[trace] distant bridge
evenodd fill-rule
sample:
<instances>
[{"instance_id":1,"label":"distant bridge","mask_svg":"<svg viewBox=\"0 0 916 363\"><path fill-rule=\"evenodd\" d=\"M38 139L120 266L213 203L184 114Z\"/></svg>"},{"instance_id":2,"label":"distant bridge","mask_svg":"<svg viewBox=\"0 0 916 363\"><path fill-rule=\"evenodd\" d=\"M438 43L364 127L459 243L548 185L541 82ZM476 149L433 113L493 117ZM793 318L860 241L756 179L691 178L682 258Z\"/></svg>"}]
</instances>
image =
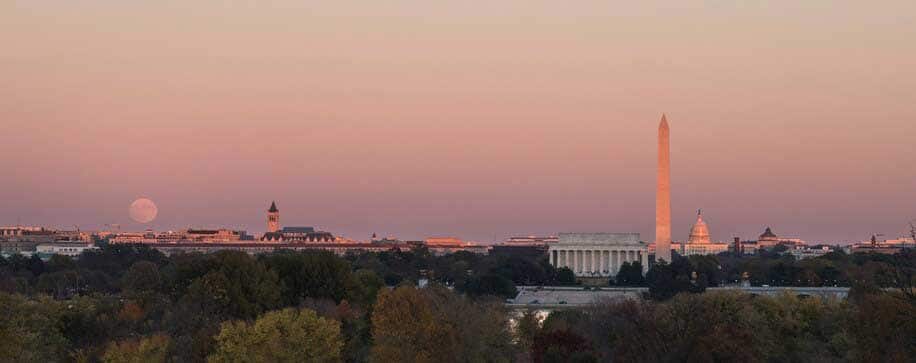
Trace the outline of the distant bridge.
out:
<instances>
[{"instance_id":1,"label":"distant bridge","mask_svg":"<svg viewBox=\"0 0 916 363\"><path fill-rule=\"evenodd\" d=\"M794 294L802 297L815 296L823 298L828 298L845 299L850 291L850 287L788 287L774 286L772 287L766 286L764 287L717 287L707 288L707 291L720 291L739 290L754 295L760 295L775 296L785 293Z\"/></svg>"},{"instance_id":2,"label":"distant bridge","mask_svg":"<svg viewBox=\"0 0 916 363\"><path fill-rule=\"evenodd\" d=\"M583 307L606 299L629 298L638 299L648 292L648 287L593 287L571 286L520 286L518 295L513 299L507 300L507 306L514 308L557 309ZM708 287L706 291L740 291L754 295L776 296L785 293L793 294L802 297L814 297L838 299L845 299L848 295L849 287L746 287L730 286L728 287Z\"/></svg>"}]
</instances>

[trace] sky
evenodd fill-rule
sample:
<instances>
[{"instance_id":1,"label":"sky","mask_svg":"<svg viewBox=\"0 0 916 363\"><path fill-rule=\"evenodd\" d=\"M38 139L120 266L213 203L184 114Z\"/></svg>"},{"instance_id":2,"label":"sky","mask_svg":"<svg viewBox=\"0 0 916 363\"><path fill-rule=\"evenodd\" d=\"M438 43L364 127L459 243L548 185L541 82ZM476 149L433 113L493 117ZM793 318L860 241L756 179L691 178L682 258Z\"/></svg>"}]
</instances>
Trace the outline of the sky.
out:
<instances>
[{"instance_id":1,"label":"sky","mask_svg":"<svg viewBox=\"0 0 916 363\"><path fill-rule=\"evenodd\" d=\"M640 232L643 240L653 240L657 124L663 112L671 124L673 239L684 241L700 207L715 240L754 239L769 225L779 235L829 243L861 241L878 232L889 238L905 235L916 209L916 1L759 1L655 2L573 1L303 1L241 2L131 1L9 1L0 5L0 224L92 229L119 223L124 230L234 227L256 233L266 230L266 208L276 199L283 225L307 225L359 240L374 234L411 239L444 235L491 243L513 235L538 235L565 232ZM158 218L146 226L130 221L128 205L143 196L158 204Z\"/></svg>"}]
</instances>

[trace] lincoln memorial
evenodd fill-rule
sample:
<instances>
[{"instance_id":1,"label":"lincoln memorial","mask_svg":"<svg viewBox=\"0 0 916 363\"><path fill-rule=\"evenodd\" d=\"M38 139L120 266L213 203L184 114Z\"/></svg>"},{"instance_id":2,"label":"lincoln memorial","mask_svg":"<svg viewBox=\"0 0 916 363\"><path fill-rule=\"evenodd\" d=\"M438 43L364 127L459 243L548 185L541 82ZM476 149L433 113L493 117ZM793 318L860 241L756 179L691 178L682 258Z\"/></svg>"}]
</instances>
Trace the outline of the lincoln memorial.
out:
<instances>
[{"instance_id":1,"label":"lincoln memorial","mask_svg":"<svg viewBox=\"0 0 916 363\"><path fill-rule=\"evenodd\" d=\"M576 276L585 277L608 277L615 276L624 262L641 262L644 274L648 268L648 245L640 241L640 233L560 233L558 241L549 246L549 257L551 265L557 268L566 267L572 270Z\"/></svg>"}]
</instances>

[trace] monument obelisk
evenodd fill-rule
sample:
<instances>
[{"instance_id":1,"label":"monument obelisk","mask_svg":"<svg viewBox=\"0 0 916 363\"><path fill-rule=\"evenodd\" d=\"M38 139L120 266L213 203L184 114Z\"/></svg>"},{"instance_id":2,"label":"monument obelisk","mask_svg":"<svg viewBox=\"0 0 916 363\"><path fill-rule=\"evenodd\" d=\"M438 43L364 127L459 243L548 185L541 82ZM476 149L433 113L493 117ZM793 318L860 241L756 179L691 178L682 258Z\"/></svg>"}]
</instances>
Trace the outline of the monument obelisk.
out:
<instances>
[{"instance_id":1,"label":"monument obelisk","mask_svg":"<svg viewBox=\"0 0 916 363\"><path fill-rule=\"evenodd\" d=\"M655 247L656 262L663 260L669 263L671 262L671 218L670 195L670 159L669 136L669 126L665 116L663 113L658 130L658 154L656 202L656 224Z\"/></svg>"}]
</instances>

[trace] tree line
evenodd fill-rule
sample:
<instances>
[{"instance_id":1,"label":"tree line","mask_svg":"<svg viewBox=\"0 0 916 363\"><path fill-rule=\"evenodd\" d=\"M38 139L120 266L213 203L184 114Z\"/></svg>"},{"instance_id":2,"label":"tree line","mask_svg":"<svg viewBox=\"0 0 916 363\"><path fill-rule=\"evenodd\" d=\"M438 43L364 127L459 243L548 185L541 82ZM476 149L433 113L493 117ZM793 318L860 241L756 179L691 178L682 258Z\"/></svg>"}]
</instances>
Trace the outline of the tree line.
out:
<instances>
[{"instance_id":1,"label":"tree line","mask_svg":"<svg viewBox=\"0 0 916 363\"><path fill-rule=\"evenodd\" d=\"M681 294L662 302L650 300L619 300L599 302L587 308L556 311L539 324L535 312L525 313L519 321L519 345L529 348L529 360L536 362L593 362L606 361L639 362L799 362L826 361L873 362L910 362L916 357L916 303L909 301L896 292L879 292L859 294L847 301L813 298L803 298L787 294L774 297L758 296L732 291L719 291L700 294Z\"/></svg>"},{"instance_id":2,"label":"tree line","mask_svg":"<svg viewBox=\"0 0 916 363\"><path fill-rule=\"evenodd\" d=\"M335 361L360 362L603 361L733 360L808 360L813 357L830 357L822 360L896 360L914 357L916 299L904 289L884 290L906 279L912 284L916 258L912 252L892 256L832 254L813 261L789 261L780 256L737 257L725 255L678 258L671 264L657 264L643 277L640 266L627 266L613 283L648 285L651 299L603 302L587 309L554 312L542 322L534 312L507 311L504 299L516 295L516 285L576 284L572 271L550 267L546 259L457 253L437 257L422 249L338 256L326 251L284 251L254 256L235 251L168 255L142 246L110 245L73 259L54 255L49 261L15 255L0 262L0 361L168 362ZM810 267L819 276L837 276L855 288L849 301L802 300L789 296L770 298L738 294L689 294L715 284L728 283L733 274L762 269L762 282L778 277L790 281ZM431 280L428 288L415 288L419 279Z\"/></svg>"}]
</instances>

